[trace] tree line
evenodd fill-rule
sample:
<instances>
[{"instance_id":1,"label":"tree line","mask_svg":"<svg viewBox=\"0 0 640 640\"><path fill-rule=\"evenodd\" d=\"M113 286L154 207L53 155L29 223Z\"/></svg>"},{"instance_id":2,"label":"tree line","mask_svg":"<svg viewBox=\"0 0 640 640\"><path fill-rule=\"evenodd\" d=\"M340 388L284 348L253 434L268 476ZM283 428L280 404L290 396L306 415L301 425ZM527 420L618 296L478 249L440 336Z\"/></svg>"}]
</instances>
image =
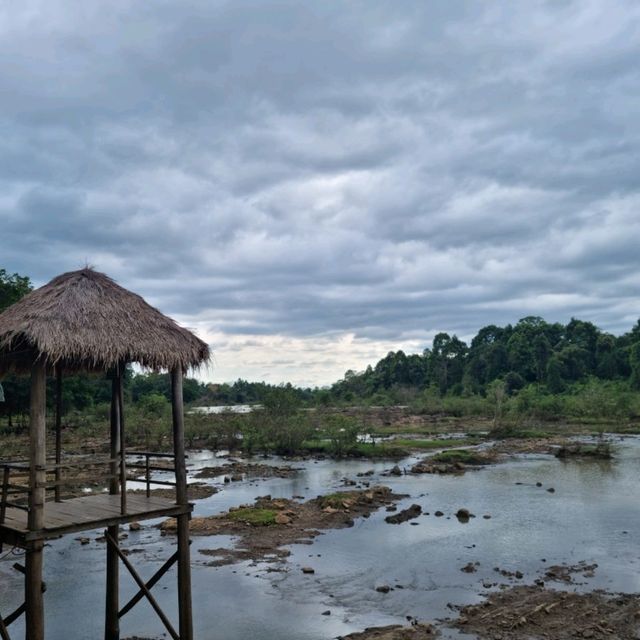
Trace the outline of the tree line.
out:
<instances>
[{"instance_id":1,"label":"tree line","mask_svg":"<svg viewBox=\"0 0 640 640\"><path fill-rule=\"evenodd\" d=\"M600 384L598 397L602 399L613 390L633 393L640 390L640 320L627 332L619 336L602 331L594 323L573 318L567 324L549 323L537 316L527 316L514 325L483 327L468 344L454 335L442 332L435 336L431 347L418 354L405 354L402 350L389 353L377 363L360 372L348 370L343 378L327 388L303 389L290 385L276 385L239 379L232 383L206 384L193 378L184 378L185 403L203 405L263 404L282 394L293 397L299 405L324 405L334 403L393 403L427 394L429 398L485 398L498 392L511 397L520 394L521 404L533 393L558 396L586 384ZM141 373L129 368L125 373L124 386L128 401L148 415L159 415L166 411L170 397L170 379L167 373ZM85 411L108 404L110 400L110 381L99 375L66 376L63 387L63 408L65 413ZM1 380L6 401L0 404L0 414L11 424L14 416L24 416L28 411L29 384L27 378L9 375ZM33 288L29 278L0 268L0 311L16 302ZM53 381L47 397L50 404L54 402Z\"/></svg>"},{"instance_id":2,"label":"tree line","mask_svg":"<svg viewBox=\"0 0 640 640\"><path fill-rule=\"evenodd\" d=\"M391 352L376 364L361 372L347 371L343 379L331 386L330 396L346 399L367 397L396 388L435 389L441 395L484 395L492 382L503 381L507 393L511 394L531 384L542 386L551 394L562 393L575 383L594 378L599 380L624 382L633 390L640 390L640 321L627 333L617 336L602 331L593 323L573 318L568 324L550 323L538 316L527 316L514 325L482 327L469 345L454 335L439 332L434 338L432 346L421 353L407 355L403 351Z\"/></svg>"}]
</instances>

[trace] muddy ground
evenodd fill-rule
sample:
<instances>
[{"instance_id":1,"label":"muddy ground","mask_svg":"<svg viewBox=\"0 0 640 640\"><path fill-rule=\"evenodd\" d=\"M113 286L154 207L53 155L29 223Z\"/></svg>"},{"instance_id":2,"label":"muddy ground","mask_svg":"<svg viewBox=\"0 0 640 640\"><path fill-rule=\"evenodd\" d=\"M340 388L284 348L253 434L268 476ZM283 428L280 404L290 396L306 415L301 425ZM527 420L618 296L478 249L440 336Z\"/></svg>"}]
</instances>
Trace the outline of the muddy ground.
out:
<instances>
[{"instance_id":1,"label":"muddy ground","mask_svg":"<svg viewBox=\"0 0 640 640\"><path fill-rule=\"evenodd\" d=\"M255 463L251 463L240 461L233 461L223 465L212 467L206 467L198 471L194 476L199 479L213 478L223 476L233 481L238 481L245 477L250 478L269 478L273 477L288 478L296 474L300 469L289 466L278 466Z\"/></svg>"},{"instance_id":2,"label":"muddy ground","mask_svg":"<svg viewBox=\"0 0 640 640\"><path fill-rule=\"evenodd\" d=\"M219 489L205 483L189 483L187 486L187 494L189 501L207 498L217 493ZM153 496L175 500L176 493L175 488L171 487L172 488L155 488L151 489L151 495ZM136 489L134 490L128 490L127 493L146 495L146 489Z\"/></svg>"},{"instance_id":3,"label":"muddy ground","mask_svg":"<svg viewBox=\"0 0 640 640\"><path fill-rule=\"evenodd\" d=\"M580 593L560 591L534 586L516 586L507 590L491 593L483 603L462 608L458 619L453 622L453 626L467 633L472 633L484 640L562 640L590 638L594 640L632 640L640 637L640 595L610 594L602 592Z\"/></svg>"},{"instance_id":4,"label":"muddy ground","mask_svg":"<svg viewBox=\"0 0 640 640\"><path fill-rule=\"evenodd\" d=\"M214 558L210 564L215 567L248 559L255 561L280 561L291 553L283 547L296 543L309 543L324 530L352 527L356 518L367 517L382 506L393 506L402 496L394 493L386 486L376 486L369 489L339 492L302 502L285 499L273 499L269 496L258 497L253 505L245 505L216 516L193 518L190 524L191 535L208 536L223 534L239 537L235 548L215 548L200 551ZM175 531L176 523L174 519L170 519L161 524L161 531L171 534Z\"/></svg>"},{"instance_id":5,"label":"muddy ground","mask_svg":"<svg viewBox=\"0 0 640 640\"><path fill-rule=\"evenodd\" d=\"M427 623L416 623L409 626L393 625L382 627L374 627L368 628L363 631L350 634L346 636L340 636L337 640L429 640L440 635L436 627Z\"/></svg>"}]
</instances>

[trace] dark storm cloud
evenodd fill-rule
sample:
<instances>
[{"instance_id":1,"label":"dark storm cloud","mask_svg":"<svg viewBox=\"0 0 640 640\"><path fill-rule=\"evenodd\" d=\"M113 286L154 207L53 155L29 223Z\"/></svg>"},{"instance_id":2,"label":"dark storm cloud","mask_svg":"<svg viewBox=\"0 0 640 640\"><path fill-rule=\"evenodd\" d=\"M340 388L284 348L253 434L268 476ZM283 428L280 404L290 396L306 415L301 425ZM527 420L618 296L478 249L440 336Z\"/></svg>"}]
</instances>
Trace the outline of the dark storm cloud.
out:
<instances>
[{"instance_id":1,"label":"dark storm cloud","mask_svg":"<svg viewBox=\"0 0 640 640\"><path fill-rule=\"evenodd\" d=\"M469 336L487 322L504 323L532 313L561 321L578 314L614 331L626 330L640 313L638 271L640 135L640 9L636 3L603 1L502 3L192 1L66 3L47 0L0 9L0 231L1 265L42 282L54 274L90 262L151 299L156 305L224 341L229 335L228 349L251 349L251 335L305 337L347 335L374 342L424 344L440 329Z\"/></svg>"}]
</instances>

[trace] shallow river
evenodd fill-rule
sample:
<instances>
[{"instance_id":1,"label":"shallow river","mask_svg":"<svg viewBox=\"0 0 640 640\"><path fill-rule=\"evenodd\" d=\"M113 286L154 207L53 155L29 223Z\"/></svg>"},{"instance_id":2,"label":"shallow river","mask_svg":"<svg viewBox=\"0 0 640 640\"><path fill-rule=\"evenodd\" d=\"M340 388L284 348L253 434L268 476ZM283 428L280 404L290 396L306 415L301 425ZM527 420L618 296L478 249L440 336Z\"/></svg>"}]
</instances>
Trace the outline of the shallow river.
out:
<instances>
[{"instance_id":1,"label":"shallow river","mask_svg":"<svg viewBox=\"0 0 640 640\"><path fill-rule=\"evenodd\" d=\"M460 476L409 476L377 478L390 463L314 461L293 464L304 468L295 478L246 481L222 486L221 478L209 481L223 487L220 493L196 503L195 515L211 515L268 493L274 497L315 496L342 488L342 479L373 468L376 474L369 479L411 496L398 505L399 510L415 502L430 514L400 525L385 524L383 510L356 522L353 528L325 532L311 545L295 545L282 572L268 572L266 563L256 566L249 562L217 568L206 566L210 559L198 550L231 544L229 537L195 537L192 545L195 630L197 640L327 640L368 626L405 622L405 615L430 620L456 615L446 605L477 602L484 591L482 582L531 583L553 564L598 563L594 578L575 578L582 583L568 588L640 592L640 439L632 437L617 441L615 462L562 462L546 455L528 456ZM48 640L100 640L103 630L105 548L93 531L90 544L81 546L73 534L50 544L45 553L47 636ZM171 552L174 539L163 537L147 522L141 532L131 532L124 545L139 551L129 557L148 578ZM18 558L12 555L0 561L0 609L5 615L22 602L22 578L10 567ZM163 627L144 601L122 620L122 636L163 637ZM153 591L157 598L175 620L175 571L171 571ZM192 452L191 469L223 463L208 452ZM135 593L135 586L122 566L122 601ZM452 514L462 506L478 516L463 525ZM524 573L521 582L500 577L493 567ZM476 573L466 573L459 570L469 562L480 562ZM11 626L13 638L25 637L21 622ZM385 584L395 588L387 594L378 593L374 587ZM302 575L301 566L313 566L315 575ZM444 511L445 517L433 517L436 510ZM445 637L470 637L450 632ZM408 468L413 458L399 463Z\"/></svg>"}]
</instances>

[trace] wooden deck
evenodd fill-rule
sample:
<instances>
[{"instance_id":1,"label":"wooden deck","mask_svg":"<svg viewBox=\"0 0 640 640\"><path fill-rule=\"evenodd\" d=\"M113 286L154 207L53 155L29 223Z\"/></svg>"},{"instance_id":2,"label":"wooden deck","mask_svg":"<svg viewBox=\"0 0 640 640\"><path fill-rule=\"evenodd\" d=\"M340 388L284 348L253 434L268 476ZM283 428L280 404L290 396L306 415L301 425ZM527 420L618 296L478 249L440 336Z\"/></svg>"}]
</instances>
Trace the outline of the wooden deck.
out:
<instances>
[{"instance_id":1,"label":"wooden deck","mask_svg":"<svg viewBox=\"0 0 640 640\"><path fill-rule=\"evenodd\" d=\"M193 505L181 506L163 498L127 493L127 514L121 514L121 503L119 495L100 494L75 498L60 502L47 502L44 511L44 528L39 531L28 531L26 511L9 507L6 512L4 525L0 525L0 540L7 543L22 546L31 541L55 538L68 533L90 530L129 522L177 515L190 512Z\"/></svg>"}]
</instances>

